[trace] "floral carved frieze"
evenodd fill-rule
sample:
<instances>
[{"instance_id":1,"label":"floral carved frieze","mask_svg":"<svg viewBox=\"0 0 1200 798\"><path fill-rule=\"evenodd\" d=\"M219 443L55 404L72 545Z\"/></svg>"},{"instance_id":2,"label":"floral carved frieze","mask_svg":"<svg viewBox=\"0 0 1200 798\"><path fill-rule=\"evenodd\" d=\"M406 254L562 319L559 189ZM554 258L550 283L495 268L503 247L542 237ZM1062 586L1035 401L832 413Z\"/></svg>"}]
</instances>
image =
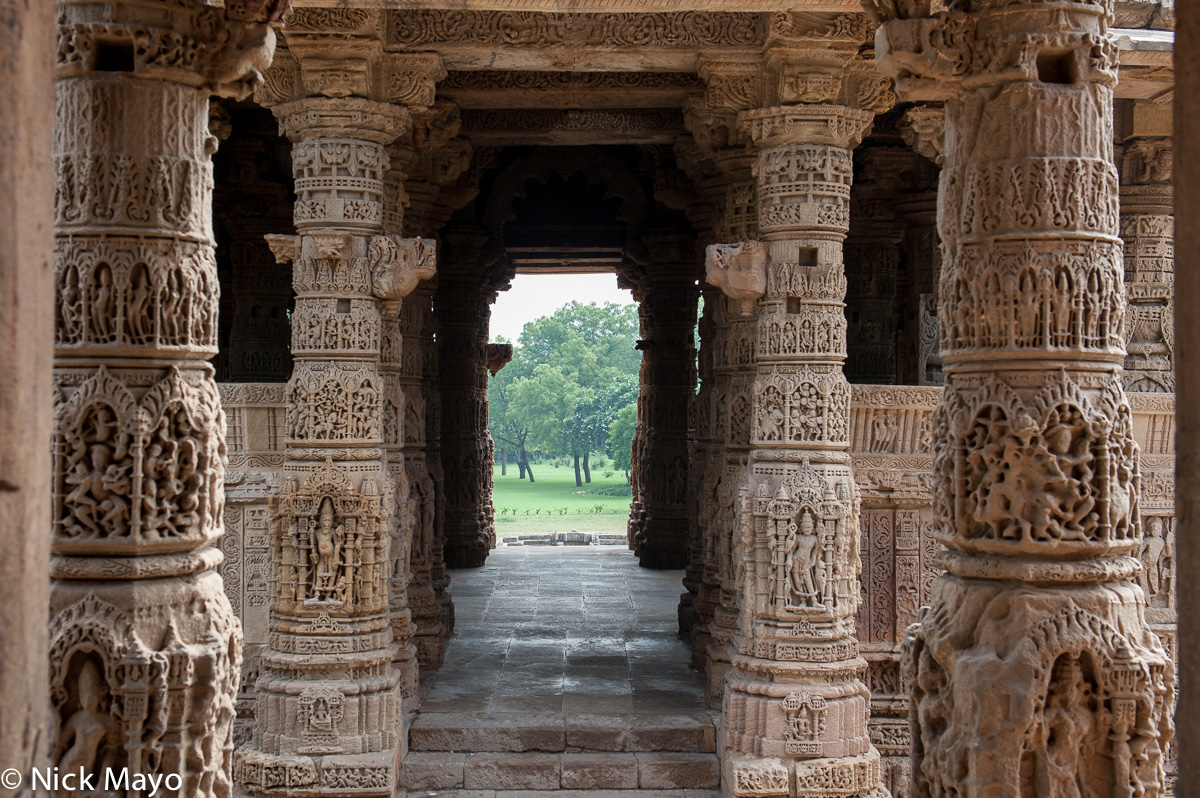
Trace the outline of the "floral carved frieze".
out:
<instances>
[{"instance_id":1,"label":"floral carved frieze","mask_svg":"<svg viewBox=\"0 0 1200 798\"><path fill-rule=\"evenodd\" d=\"M483 71L465 70L449 72L447 78L438 84L438 91L452 93L456 90L504 90L509 89L532 90L567 89L573 90L612 89L632 90L645 89L674 89L694 91L704 89L704 82L693 74L669 72L601 72L523 71Z\"/></svg>"},{"instance_id":2,"label":"floral carved frieze","mask_svg":"<svg viewBox=\"0 0 1200 798\"><path fill-rule=\"evenodd\" d=\"M439 11L408 10L391 13L388 22L387 45L412 48L449 44L499 45L507 47L530 48L561 46L574 47L640 47L760 46L765 39L766 27L762 15L749 13L691 11L666 13L549 14L537 12Z\"/></svg>"}]
</instances>

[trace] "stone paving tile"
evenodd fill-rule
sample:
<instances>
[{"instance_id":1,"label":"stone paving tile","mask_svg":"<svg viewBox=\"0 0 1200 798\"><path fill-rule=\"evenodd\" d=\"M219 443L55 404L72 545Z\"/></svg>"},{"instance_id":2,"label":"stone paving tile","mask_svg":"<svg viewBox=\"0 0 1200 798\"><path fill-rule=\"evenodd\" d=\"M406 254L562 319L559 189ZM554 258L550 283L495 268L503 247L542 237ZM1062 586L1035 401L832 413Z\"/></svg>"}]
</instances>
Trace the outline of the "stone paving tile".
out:
<instances>
[{"instance_id":1,"label":"stone paving tile","mask_svg":"<svg viewBox=\"0 0 1200 798\"><path fill-rule=\"evenodd\" d=\"M494 550L483 568L450 571L458 621L455 635L448 640L444 667L422 686L427 698L421 712L565 712L606 713L705 712L702 675L690 668L690 649L677 635L677 611L683 572L640 569L633 554L623 547L607 547L507 547ZM527 705L521 705L522 695L531 698Z\"/></svg>"}]
</instances>

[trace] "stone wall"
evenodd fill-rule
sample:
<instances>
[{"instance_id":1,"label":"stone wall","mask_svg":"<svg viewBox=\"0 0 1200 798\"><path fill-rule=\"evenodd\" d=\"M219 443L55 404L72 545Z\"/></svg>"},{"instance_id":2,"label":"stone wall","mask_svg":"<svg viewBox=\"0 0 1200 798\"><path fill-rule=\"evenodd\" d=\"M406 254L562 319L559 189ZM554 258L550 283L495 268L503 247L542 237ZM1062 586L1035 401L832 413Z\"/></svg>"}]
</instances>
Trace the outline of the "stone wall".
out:
<instances>
[{"instance_id":1,"label":"stone wall","mask_svg":"<svg viewBox=\"0 0 1200 798\"><path fill-rule=\"evenodd\" d=\"M850 434L854 473L861 496L861 605L856 623L863 653L869 664L868 682L872 695L871 739L883 757L885 783L896 796L907 795L909 732L907 695L900 678L899 655L903 634L927 601L932 580L940 572L935 559L940 546L930 535L932 523L930 418L942 389L929 387L855 385L853 389ZM226 558L220 569L231 604L245 627L245 653L238 715L242 724L253 711L253 692L259 654L266 643L270 548L267 524L267 499L282 468L285 407L282 384L221 384L220 389L228 426L229 465L226 474L225 535L221 542ZM1146 535L1143 546L1141 584L1147 595L1148 619L1170 653L1175 656L1174 394L1130 393L1135 436L1141 448L1141 508Z\"/></svg>"},{"instance_id":2,"label":"stone wall","mask_svg":"<svg viewBox=\"0 0 1200 798\"><path fill-rule=\"evenodd\" d=\"M261 655L267 641L269 616L271 568L268 498L277 488L284 458L285 415L284 384L276 383L223 384L219 386L227 424L228 465L225 474L226 499L224 517L225 536L220 540L225 559L219 568L231 605L242 623L244 635L243 671L238 698L238 723L235 729L235 745L247 742Z\"/></svg>"}]
</instances>

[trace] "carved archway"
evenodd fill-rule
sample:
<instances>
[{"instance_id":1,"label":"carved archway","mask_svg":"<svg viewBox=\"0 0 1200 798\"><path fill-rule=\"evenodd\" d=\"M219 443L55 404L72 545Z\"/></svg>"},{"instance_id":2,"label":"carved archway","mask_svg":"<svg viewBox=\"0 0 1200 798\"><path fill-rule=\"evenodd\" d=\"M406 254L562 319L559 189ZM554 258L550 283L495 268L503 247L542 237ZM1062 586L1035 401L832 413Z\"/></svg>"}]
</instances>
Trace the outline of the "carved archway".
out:
<instances>
[{"instance_id":1,"label":"carved archway","mask_svg":"<svg viewBox=\"0 0 1200 798\"><path fill-rule=\"evenodd\" d=\"M574 147L539 148L513 163L498 175L489 193L483 220L485 229L497 240L502 239L504 226L516 218L514 202L525 197L527 184L531 181L544 184L555 173L566 180L581 173L589 185L602 184L605 188L605 197L621 200L615 219L627 223L632 234L638 232L648 217L649 211L644 188L630 172L628 165L597 147Z\"/></svg>"}]
</instances>

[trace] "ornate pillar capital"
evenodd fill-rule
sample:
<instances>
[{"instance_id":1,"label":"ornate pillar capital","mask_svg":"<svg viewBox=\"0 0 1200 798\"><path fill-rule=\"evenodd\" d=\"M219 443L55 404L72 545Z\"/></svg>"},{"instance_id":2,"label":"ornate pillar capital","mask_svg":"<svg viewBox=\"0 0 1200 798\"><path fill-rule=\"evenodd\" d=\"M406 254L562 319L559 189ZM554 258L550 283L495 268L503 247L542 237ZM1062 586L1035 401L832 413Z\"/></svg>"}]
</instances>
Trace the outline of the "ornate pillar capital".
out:
<instances>
[{"instance_id":1,"label":"ornate pillar capital","mask_svg":"<svg viewBox=\"0 0 1200 798\"><path fill-rule=\"evenodd\" d=\"M220 96L244 99L260 84L274 52L276 36L272 26L279 23L291 0L261 0L231 4L227 8L191 3L155 4L93 0L73 0L61 3L57 76L61 80L102 72L119 72L133 77L181 84Z\"/></svg>"},{"instance_id":2,"label":"ornate pillar capital","mask_svg":"<svg viewBox=\"0 0 1200 798\"><path fill-rule=\"evenodd\" d=\"M865 14L830 13L794 11L771 15L765 55L764 101L767 106L807 103L835 103L879 113L892 107L896 100L889 79L880 73L861 51L870 38L870 28Z\"/></svg>"},{"instance_id":3,"label":"ornate pillar capital","mask_svg":"<svg viewBox=\"0 0 1200 798\"><path fill-rule=\"evenodd\" d=\"M1116 148L1117 165L1122 187L1129 186L1167 186L1173 182L1173 142L1170 136L1136 136L1118 144Z\"/></svg>"},{"instance_id":4,"label":"ornate pillar capital","mask_svg":"<svg viewBox=\"0 0 1200 798\"><path fill-rule=\"evenodd\" d=\"M355 97L336 98L322 97L306 97L273 106L272 111L280 121L280 132L296 143L325 138L354 138L380 145L386 145L405 133L412 122L407 109L387 103Z\"/></svg>"},{"instance_id":5,"label":"ornate pillar capital","mask_svg":"<svg viewBox=\"0 0 1200 798\"><path fill-rule=\"evenodd\" d=\"M268 107L306 97L346 98L355 97L392 104L415 110L433 106L436 94L436 83L446 77L440 54L429 52L385 52L379 28L383 25L378 13L365 10L340 12L329 9L301 9L292 15L284 31L287 47L281 50L256 95L256 101ZM343 25L325 15L343 14Z\"/></svg>"},{"instance_id":6,"label":"ornate pillar capital","mask_svg":"<svg viewBox=\"0 0 1200 798\"><path fill-rule=\"evenodd\" d=\"M1017 13L1006 0L986 0L973 4L970 12L956 10L925 16L919 12L929 10L928 3L911 8L902 3L894 7L879 0L863 0L864 9L879 26L874 43L878 69L895 80L897 93L907 102L939 101L986 86L1002 87L1019 83L1059 85L1092 83L1112 88L1117 83L1117 47L1107 37L1111 4L1100 0L1088 0L1072 5L1067 33L1058 7L1023 3ZM1064 31L1051 37L1045 32Z\"/></svg>"},{"instance_id":7,"label":"ornate pillar capital","mask_svg":"<svg viewBox=\"0 0 1200 798\"><path fill-rule=\"evenodd\" d=\"M780 147L792 144L823 145L849 150L857 146L870 131L875 116L874 112L841 105L818 103L807 103L798 105L783 105L742 112L738 117L739 124L757 147L764 149Z\"/></svg>"}]
</instances>

